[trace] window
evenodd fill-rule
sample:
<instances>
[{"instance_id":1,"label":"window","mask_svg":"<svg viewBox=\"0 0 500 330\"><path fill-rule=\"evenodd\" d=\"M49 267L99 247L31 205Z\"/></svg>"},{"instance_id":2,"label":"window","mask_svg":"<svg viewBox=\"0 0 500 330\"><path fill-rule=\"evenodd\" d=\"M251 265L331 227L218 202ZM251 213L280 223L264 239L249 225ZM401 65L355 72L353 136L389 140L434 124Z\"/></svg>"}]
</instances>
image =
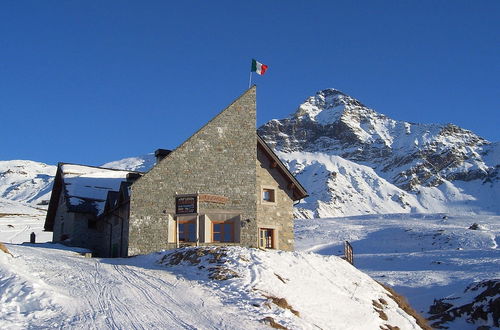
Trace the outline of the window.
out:
<instances>
[{"instance_id":1,"label":"window","mask_svg":"<svg viewBox=\"0 0 500 330\"><path fill-rule=\"evenodd\" d=\"M182 242L195 242L196 240L196 222L194 221L179 221L178 227L179 241Z\"/></svg>"},{"instance_id":2,"label":"window","mask_svg":"<svg viewBox=\"0 0 500 330\"><path fill-rule=\"evenodd\" d=\"M259 231L259 246L262 248L266 248L270 249L274 248L274 243L273 245L274 237L274 229L262 228Z\"/></svg>"},{"instance_id":3,"label":"window","mask_svg":"<svg viewBox=\"0 0 500 330\"><path fill-rule=\"evenodd\" d=\"M234 227L233 223L227 222L212 222L212 242L234 242Z\"/></svg>"},{"instance_id":4,"label":"window","mask_svg":"<svg viewBox=\"0 0 500 330\"><path fill-rule=\"evenodd\" d=\"M270 202L275 202L275 191L274 189L264 188L263 190L262 197L263 201Z\"/></svg>"}]
</instances>

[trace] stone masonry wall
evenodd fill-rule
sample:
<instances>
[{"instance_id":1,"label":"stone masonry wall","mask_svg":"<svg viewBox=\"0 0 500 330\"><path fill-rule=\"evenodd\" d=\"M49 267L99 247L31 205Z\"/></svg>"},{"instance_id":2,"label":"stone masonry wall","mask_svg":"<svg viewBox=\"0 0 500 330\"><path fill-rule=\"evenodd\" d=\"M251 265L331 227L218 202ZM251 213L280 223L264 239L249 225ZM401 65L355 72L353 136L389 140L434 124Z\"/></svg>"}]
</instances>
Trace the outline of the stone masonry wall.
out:
<instances>
[{"instance_id":1,"label":"stone masonry wall","mask_svg":"<svg viewBox=\"0 0 500 330\"><path fill-rule=\"evenodd\" d=\"M292 191L287 187L288 183L277 168L271 168L271 162L265 154L258 148L257 175L257 195L259 198L257 205L257 226L260 228L269 228L274 229L277 239L275 239L275 248L288 251L293 251L294 247L293 208ZM262 199L262 188L270 188L275 190L275 202L271 203L267 202Z\"/></svg>"},{"instance_id":2,"label":"stone masonry wall","mask_svg":"<svg viewBox=\"0 0 500 330\"><path fill-rule=\"evenodd\" d=\"M56 213L54 217L53 234L52 242L59 242L62 235L73 231L72 229L73 219L71 218L73 214L68 213L67 207L64 201L64 194L60 194L58 205ZM64 223L64 231L61 231L63 221Z\"/></svg>"},{"instance_id":3,"label":"stone masonry wall","mask_svg":"<svg viewBox=\"0 0 500 330\"><path fill-rule=\"evenodd\" d=\"M176 194L206 193L225 196L229 198L228 202L217 207L229 210L241 212L244 225L241 229L241 244L248 246L256 246L257 229L256 222L256 212L257 198L255 194L256 180L256 90L253 86L239 98L133 184L131 190L128 251L129 255L141 254L168 248L167 239L168 235L167 214L174 212Z\"/></svg>"}]
</instances>

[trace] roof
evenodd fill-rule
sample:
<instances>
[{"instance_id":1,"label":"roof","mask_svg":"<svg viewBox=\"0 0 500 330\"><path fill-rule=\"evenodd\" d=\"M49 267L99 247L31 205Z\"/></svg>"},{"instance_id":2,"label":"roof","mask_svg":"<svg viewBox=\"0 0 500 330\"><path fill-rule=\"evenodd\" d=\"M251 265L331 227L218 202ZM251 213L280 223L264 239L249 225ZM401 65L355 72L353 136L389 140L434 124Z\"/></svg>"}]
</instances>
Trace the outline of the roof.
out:
<instances>
[{"instance_id":1,"label":"roof","mask_svg":"<svg viewBox=\"0 0 500 330\"><path fill-rule=\"evenodd\" d=\"M261 149L267 156L276 166L276 167L281 173L289 182L289 186L293 191L293 199L294 201L302 199L308 196L307 192L303 186L300 183L288 169L274 152L261 137L257 133L257 146L261 148Z\"/></svg>"},{"instance_id":2,"label":"roof","mask_svg":"<svg viewBox=\"0 0 500 330\"><path fill-rule=\"evenodd\" d=\"M68 198L69 207L77 207L90 201L96 209L98 215L100 215L104 209L105 202L109 191L118 191L122 181L126 180L127 176L130 171L118 170L80 165L68 164L63 164L61 168L65 190L65 194Z\"/></svg>"},{"instance_id":3,"label":"roof","mask_svg":"<svg viewBox=\"0 0 500 330\"><path fill-rule=\"evenodd\" d=\"M100 217L104 217L108 214L113 212L117 209L121 207L124 203L128 203L130 200L130 186L132 185L133 181L122 181L120 186L119 191L109 191L105 206L103 211Z\"/></svg>"},{"instance_id":4,"label":"roof","mask_svg":"<svg viewBox=\"0 0 500 330\"><path fill-rule=\"evenodd\" d=\"M137 172L83 165L64 163L59 162L53 189L45 224L45 230L53 230L54 219L58 206L61 193L64 193L67 208L69 212L88 213L99 216L104 210L109 192L116 192L120 190L121 183L127 180L128 173L137 173Z\"/></svg>"}]
</instances>

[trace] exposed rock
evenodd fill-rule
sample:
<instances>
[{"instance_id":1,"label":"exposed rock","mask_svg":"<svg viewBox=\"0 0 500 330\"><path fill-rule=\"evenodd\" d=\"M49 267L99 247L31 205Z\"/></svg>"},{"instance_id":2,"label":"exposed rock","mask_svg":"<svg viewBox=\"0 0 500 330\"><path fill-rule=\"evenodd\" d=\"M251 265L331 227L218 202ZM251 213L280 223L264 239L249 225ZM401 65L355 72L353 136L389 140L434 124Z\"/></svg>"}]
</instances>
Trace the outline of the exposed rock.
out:
<instances>
[{"instance_id":1,"label":"exposed rock","mask_svg":"<svg viewBox=\"0 0 500 330\"><path fill-rule=\"evenodd\" d=\"M305 100L294 113L283 119L273 119L259 128L258 133L287 161L294 174L305 182L305 188L310 192L309 205L305 208L297 208L295 214L300 217L323 217L345 215L345 203L360 203L348 195L343 195L335 188L346 183L341 181L344 174L325 167L323 173L316 172L314 180L307 180L309 170L322 160L294 161L297 153L307 154L310 160L313 153L330 156L337 156L354 163L373 169L378 177L414 196L419 194L423 188L444 186L450 183L459 189L457 185L472 181L492 186L500 184L500 166L498 162L500 147L499 143L491 143L470 131L451 124L442 125L434 124L419 124L394 120L367 107L355 99L335 89L326 89ZM407 212L416 206L416 212L427 212L428 205L417 205L406 198L392 200L399 203L400 207L396 212ZM383 213L383 207L378 210L369 207L362 208L353 214L374 213ZM466 194L457 200L473 200L475 196ZM499 207L489 203L486 208L490 211ZM366 181L367 184L373 187L374 182ZM316 189L320 185L324 185L322 190ZM456 209L455 205L450 205L451 210ZM364 193L359 188L355 193ZM448 211L444 206L440 211ZM431 200L427 196L424 200Z\"/></svg>"},{"instance_id":2,"label":"exposed rock","mask_svg":"<svg viewBox=\"0 0 500 330\"><path fill-rule=\"evenodd\" d=\"M320 151L334 154L359 163L368 162L372 165L376 163L376 169L402 189L412 192L418 185L429 186L438 186L445 179L449 181L457 180L466 181L489 178L494 169L487 166L481 158L490 143L472 132L451 124L442 126L436 125L417 124L393 120L372 110L353 98L335 89L326 89L307 99L295 113L284 119L270 121L259 128L259 134L271 145L278 150L286 152L299 151Z\"/></svg>"},{"instance_id":3,"label":"exposed rock","mask_svg":"<svg viewBox=\"0 0 500 330\"><path fill-rule=\"evenodd\" d=\"M239 277L238 273L229 268L225 264L225 259L227 256L226 251L224 247L199 247L197 248L181 248L170 254L165 255L158 263L168 265L177 265L182 263L194 266L199 265L202 259L206 259L207 263L216 264L212 267L207 268L208 274L208 278L220 281L227 280L232 278ZM199 266L200 270L205 266Z\"/></svg>"},{"instance_id":4,"label":"exposed rock","mask_svg":"<svg viewBox=\"0 0 500 330\"><path fill-rule=\"evenodd\" d=\"M469 323L476 324L487 329L490 327L500 327L500 280L496 279L494 280L488 280L477 283L473 283L466 288L462 296L451 297L435 300L429 311L432 315L429 319L433 328L448 328L448 324L459 318L463 318Z\"/></svg>"}]
</instances>

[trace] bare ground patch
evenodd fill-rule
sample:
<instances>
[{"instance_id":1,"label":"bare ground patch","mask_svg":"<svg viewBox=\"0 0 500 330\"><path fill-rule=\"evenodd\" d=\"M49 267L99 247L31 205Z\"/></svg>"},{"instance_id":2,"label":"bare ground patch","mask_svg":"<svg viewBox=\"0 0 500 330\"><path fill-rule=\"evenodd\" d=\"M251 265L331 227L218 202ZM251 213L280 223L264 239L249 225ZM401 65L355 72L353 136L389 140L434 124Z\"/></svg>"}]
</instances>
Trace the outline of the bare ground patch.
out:
<instances>
[{"instance_id":1,"label":"bare ground patch","mask_svg":"<svg viewBox=\"0 0 500 330\"><path fill-rule=\"evenodd\" d=\"M12 255L10 256L14 257L13 255L4 244L0 242L0 251L2 251L7 254Z\"/></svg>"},{"instance_id":2,"label":"bare ground patch","mask_svg":"<svg viewBox=\"0 0 500 330\"><path fill-rule=\"evenodd\" d=\"M200 247L193 249L181 249L171 254L166 255L157 263L171 265L177 265L183 262L196 266L200 264L203 258L208 258L208 263L215 265L207 268L208 276L210 279L222 281L241 276L238 273L224 265L225 260L227 256L226 250L222 247ZM199 265L200 269L204 268L206 266Z\"/></svg>"},{"instance_id":3,"label":"bare ground patch","mask_svg":"<svg viewBox=\"0 0 500 330\"><path fill-rule=\"evenodd\" d=\"M271 302L281 308L290 310L293 314L299 317L300 317L300 312L296 310L289 304L285 298L280 298L273 296L264 295L267 299L271 300Z\"/></svg>"},{"instance_id":4,"label":"bare ground patch","mask_svg":"<svg viewBox=\"0 0 500 330\"><path fill-rule=\"evenodd\" d=\"M395 301L398 306L402 309L409 315L415 318L417 323L422 329L427 330L432 330L432 327L429 326L427 320L411 307L407 301L405 297L395 292L393 288L380 282L377 282L389 292L389 297Z\"/></svg>"}]
</instances>

